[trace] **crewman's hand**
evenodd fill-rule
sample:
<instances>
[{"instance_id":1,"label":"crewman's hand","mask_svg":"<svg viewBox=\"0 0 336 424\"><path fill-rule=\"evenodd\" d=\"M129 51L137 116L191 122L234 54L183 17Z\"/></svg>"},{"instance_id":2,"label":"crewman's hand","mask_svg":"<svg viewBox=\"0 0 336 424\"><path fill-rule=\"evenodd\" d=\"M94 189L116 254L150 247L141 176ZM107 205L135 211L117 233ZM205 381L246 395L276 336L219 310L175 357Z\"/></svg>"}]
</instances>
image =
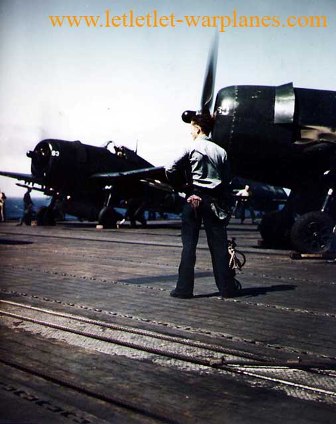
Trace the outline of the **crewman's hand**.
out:
<instances>
[{"instance_id":1,"label":"crewman's hand","mask_svg":"<svg viewBox=\"0 0 336 424\"><path fill-rule=\"evenodd\" d=\"M191 204L192 208L195 209L199 207L200 203L202 200L203 199L196 195L191 195L191 196L187 198L187 202Z\"/></svg>"}]
</instances>

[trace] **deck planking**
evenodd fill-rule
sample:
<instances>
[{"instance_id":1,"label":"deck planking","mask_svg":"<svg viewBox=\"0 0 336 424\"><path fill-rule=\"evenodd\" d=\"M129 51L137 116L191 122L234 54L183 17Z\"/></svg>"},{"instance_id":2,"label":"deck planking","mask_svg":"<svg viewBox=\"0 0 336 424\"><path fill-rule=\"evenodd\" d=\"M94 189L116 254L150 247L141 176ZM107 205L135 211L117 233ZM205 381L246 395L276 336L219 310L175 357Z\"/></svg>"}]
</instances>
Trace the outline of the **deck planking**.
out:
<instances>
[{"instance_id":1,"label":"deck planking","mask_svg":"<svg viewBox=\"0 0 336 424\"><path fill-rule=\"evenodd\" d=\"M17 227L12 223L0 224L1 278L1 299L61 312L213 344L240 352L279 361L293 360L299 357L306 361L327 361L335 366L335 263L324 260L291 260L288 251L258 248L258 234L255 226L232 223L228 231L230 237L235 237L239 248L247 255L247 262L238 278L243 286L243 295L237 299L217 300L205 235L202 230L197 255L195 298L188 300L173 299L168 294L175 284L181 247L179 223L153 223L144 229L97 230L93 224L64 223L52 228L30 227ZM321 398L297 389L301 393L288 392L271 378L267 380L219 371L205 372L197 368L187 371L177 366L160 365L147 359L132 358L132 354L112 355L86 348L66 339L43 337L41 331L20 327L20 320L1 317L1 356L29 369L26 373L36 370L70 377L77 383L100 393L117 393L120 404L90 397L37 375L24 378L25 371L2 363L0 369L3 393L7 394L2 402L1 416L12 422L23 417L26 403L32 422L54 422L76 422L81 419L90 422L166 422L235 423L279 421L329 423L334 417L334 387L327 387L328 394ZM35 381L34 392L42 398L46 386L49 398L59 403L55 413L37 402L29 402L5 389L12 386L29 392L31 381ZM58 409L69 410L74 407L74 415L62 416ZM72 394L66 399L60 395L65 390Z\"/></svg>"}]
</instances>

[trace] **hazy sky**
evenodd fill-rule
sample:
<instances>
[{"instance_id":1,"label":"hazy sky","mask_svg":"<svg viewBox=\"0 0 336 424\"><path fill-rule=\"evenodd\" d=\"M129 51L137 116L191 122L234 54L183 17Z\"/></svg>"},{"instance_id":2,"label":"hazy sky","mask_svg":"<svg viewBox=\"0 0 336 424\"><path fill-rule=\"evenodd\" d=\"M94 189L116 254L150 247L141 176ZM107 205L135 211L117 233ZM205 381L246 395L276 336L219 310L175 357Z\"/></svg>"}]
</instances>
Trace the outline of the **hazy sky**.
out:
<instances>
[{"instance_id":1,"label":"hazy sky","mask_svg":"<svg viewBox=\"0 0 336 424\"><path fill-rule=\"evenodd\" d=\"M219 52L216 85L216 90L229 85L241 84L280 85L292 81L296 87L318 88L336 90L335 28L336 8L335 0L172 0L0 0L0 169L30 173L30 161L24 154L44 138L56 138L79 141L100 146L110 140L134 149L138 140L138 153L155 165L162 165L171 160L189 135L189 127L179 119L184 109L198 109L208 51L214 32L213 28L205 27L189 28L184 24L177 24L175 28L131 27L107 28L99 25L95 28L82 25L78 28L53 28L49 15L101 16L100 23L104 21L107 10L110 16L129 14L131 9L135 15L159 14L184 19L184 15L207 16L248 16L277 16L283 23L288 16L326 16L327 28L309 28L268 27L252 28L230 27L219 34ZM24 190L15 187L15 181L0 177L0 188L8 194L22 194Z\"/></svg>"}]
</instances>

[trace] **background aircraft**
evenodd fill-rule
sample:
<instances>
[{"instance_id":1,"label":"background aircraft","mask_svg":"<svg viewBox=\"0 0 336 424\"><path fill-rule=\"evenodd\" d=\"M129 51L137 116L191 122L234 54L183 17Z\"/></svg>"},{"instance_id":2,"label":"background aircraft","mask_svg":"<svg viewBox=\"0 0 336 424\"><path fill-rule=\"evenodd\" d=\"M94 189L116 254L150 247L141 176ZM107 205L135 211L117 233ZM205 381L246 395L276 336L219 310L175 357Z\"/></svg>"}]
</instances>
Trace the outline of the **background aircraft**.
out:
<instances>
[{"instance_id":1,"label":"background aircraft","mask_svg":"<svg viewBox=\"0 0 336 424\"><path fill-rule=\"evenodd\" d=\"M54 225L56 217L68 214L91 221L97 221L106 228L115 227L118 220L122 218L116 211L115 207L125 207L131 223L137 220L144 222L142 215L144 211L164 213L180 213L184 199L171 186L165 183L164 167L155 167L128 148L123 146L117 146L110 142L104 147L99 147L83 144L78 141L71 141L48 139L40 141L33 150L28 152L27 156L31 159L31 174L0 171L0 175L17 179L23 181L29 186L51 197L50 206L41 208L37 213L37 224L42 225ZM254 206L256 210L264 211L277 209L276 201L283 201L288 197L282 189L256 183L252 183ZM233 190L243 187L246 183L244 179L234 178L232 186ZM112 144L114 152L108 149Z\"/></svg>"},{"instance_id":2,"label":"background aircraft","mask_svg":"<svg viewBox=\"0 0 336 424\"><path fill-rule=\"evenodd\" d=\"M56 208L58 213L67 214L93 221L97 220L105 227L114 227L121 216L115 211L114 207L123 206L128 210L129 217L132 221L140 217L144 209L162 212L170 212L175 213L180 210L182 199L170 186L157 180L158 176L164 177L164 167L155 167L131 150L123 146L115 146L112 153L108 148L109 142L106 147L99 147L83 144L78 141L71 141L48 139L38 143L33 151L29 151L27 155L31 160L31 174L0 171L1 175L21 180L30 185L33 189L41 191L52 199L49 206L41 209L37 214L37 221L39 225L50 225L55 223Z\"/></svg>"}]
</instances>

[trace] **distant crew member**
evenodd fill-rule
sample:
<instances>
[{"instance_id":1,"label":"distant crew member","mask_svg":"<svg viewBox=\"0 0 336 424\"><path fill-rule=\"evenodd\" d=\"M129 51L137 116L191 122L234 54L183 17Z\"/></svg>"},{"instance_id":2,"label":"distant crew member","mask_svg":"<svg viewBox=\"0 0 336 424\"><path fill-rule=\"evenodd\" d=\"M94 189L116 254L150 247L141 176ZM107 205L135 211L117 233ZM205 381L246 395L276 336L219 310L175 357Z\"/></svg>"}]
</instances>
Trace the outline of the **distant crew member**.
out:
<instances>
[{"instance_id":1,"label":"distant crew member","mask_svg":"<svg viewBox=\"0 0 336 424\"><path fill-rule=\"evenodd\" d=\"M6 218L5 205L6 201L6 197L5 193L0 190L0 222L5 222Z\"/></svg>"},{"instance_id":2,"label":"distant crew member","mask_svg":"<svg viewBox=\"0 0 336 424\"><path fill-rule=\"evenodd\" d=\"M246 216L246 209L248 209L250 213L251 221L252 219L252 224L255 224L255 213L253 208L251 202L252 193L249 185L245 185L244 189L240 190L236 193L236 196L240 197L236 206L236 210L238 210L240 215L241 223L242 224L244 223Z\"/></svg>"},{"instance_id":3,"label":"distant crew member","mask_svg":"<svg viewBox=\"0 0 336 424\"><path fill-rule=\"evenodd\" d=\"M23 215L18 225L22 225L24 223L27 225L31 225L31 223L33 215L33 202L30 195L31 191L33 191L29 187L23 198L23 206L24 210Z\"/></svg>"},{"instance_id":4,"label":"distant crew member","mask_svg":"<svg viewBox=\"0 0 336 424\"><path fill-rule=\"evenodd\" d=\"M182 217L182 241L183 245L176 288L169 294L173 297L185 299L192 298L194 289L194 269L196 261L196 250L201 224L204 223L209 248L212 260L215 281L221 298L233 297L239 294L239 284L234 278L234 274L229 267L229 261L227 235L226 227L229 219L228 205L229 191L229 166L226 151L210 140L209 135L213 126L213 118L208 114L200 114L193 117L191 123L191 134L193 141L183 155L176 160L172 166L166 169L167 180L175 187L186 177L185 184L186 201L183 208Z\"/></svg>"}]
</instances>

